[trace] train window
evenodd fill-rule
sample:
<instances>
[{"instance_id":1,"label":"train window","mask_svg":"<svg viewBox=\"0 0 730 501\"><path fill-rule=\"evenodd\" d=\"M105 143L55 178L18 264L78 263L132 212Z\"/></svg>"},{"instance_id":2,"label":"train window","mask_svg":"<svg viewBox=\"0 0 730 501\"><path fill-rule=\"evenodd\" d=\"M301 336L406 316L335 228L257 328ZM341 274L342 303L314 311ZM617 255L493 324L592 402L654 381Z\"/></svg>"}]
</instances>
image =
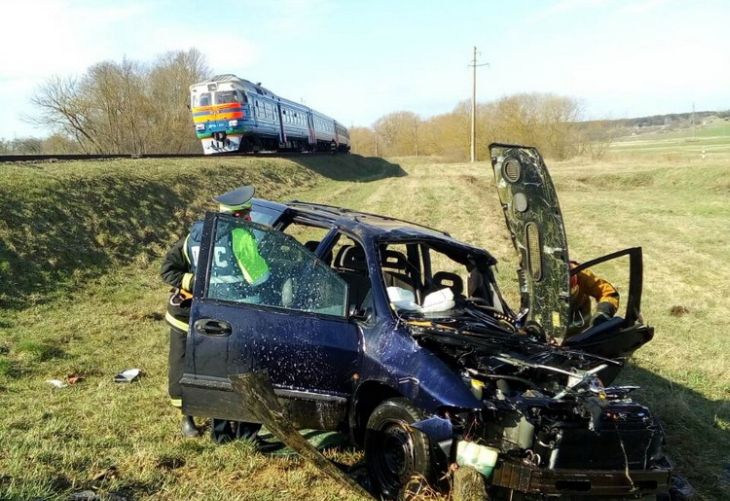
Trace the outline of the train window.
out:
<instances>
[{"instance_id":1,"label":"train window","mask_svg":"<svg viewBox=\"0 0 730 501\"><path fill-rule=\"evenodd\" d=\"M202 93L197 97L198 101L197 106L209 106L211 103L211 94L209 93Z\"/></svg>"},{"instance_id":2,"label":"train window","mask_svg":"<svg viewBox=\"0 0 730 501\"><path fill-rule=\"evenodd\" d=\"M237 97L235 91L218 91L215 96L216 104L222 104L229 103L238 102Z\"/></svg>"}]
</instances>

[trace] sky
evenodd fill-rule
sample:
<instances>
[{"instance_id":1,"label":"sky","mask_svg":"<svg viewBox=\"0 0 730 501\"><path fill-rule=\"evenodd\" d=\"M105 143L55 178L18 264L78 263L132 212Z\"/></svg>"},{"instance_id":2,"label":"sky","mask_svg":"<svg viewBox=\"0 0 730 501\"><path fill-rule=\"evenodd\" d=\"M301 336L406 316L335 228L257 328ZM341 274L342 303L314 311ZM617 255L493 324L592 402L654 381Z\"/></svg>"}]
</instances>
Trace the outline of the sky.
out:
<instances>
[{"instance_id":1,"label":"sky","mask_svg":"<svg viewBox=\"0 0 730 501\"><path fill-rule=\"evenodd\" d=\"M658 114L730 109L730 2L723 0L515 0L508 2L492 0L283 0L193 1L117 0L110 2L83 0L4 1L0 21L0 139L48 135L51 130L27 121L39 113L29 101L38 88L52 76L79 77L94 63L127 59L151 64L165 52L198 48L214 73L231 73L262 84L278 95L307 104L349 126L368 126L387 113L408 110L424 118L451 111L459 102L471 99L473 46L478 48L478 63L489 63L477 69L477 102L486 102L522 92L552 93L577 99L586 119L635 117Z\"/></svg>"}]
</instances>

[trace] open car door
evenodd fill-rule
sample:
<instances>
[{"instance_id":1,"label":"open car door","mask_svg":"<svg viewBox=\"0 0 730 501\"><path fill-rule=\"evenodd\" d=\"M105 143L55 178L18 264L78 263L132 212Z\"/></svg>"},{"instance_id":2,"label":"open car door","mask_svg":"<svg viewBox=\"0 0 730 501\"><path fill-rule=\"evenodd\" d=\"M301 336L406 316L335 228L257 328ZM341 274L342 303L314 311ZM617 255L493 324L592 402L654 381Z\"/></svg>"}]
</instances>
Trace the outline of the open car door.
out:
<instances>
[{"instance_id":1,"label":"open car door","mask_svg":"<svg viewBox=\"0 0 730 501\"><path fill-rule=\"evenodd\" d=\"M299 428L334 429L345 417L354 374L358 372L361 335L359 328L347 315L348 286L335 272L293 238L272 228L227 215L208 213L205 222L194 288L182 386L184 412L190 415L254 422L256 417L246 413L238 395L232 391L229 375L265 370L290 418Z\"/></svg>"},{"instance_id":2,"label":"open car door","mask_svg":"<svg viewBox=\"0 0 730 501\"><path fill-rule=\"evenodd\" d=\"M619 251L584 262L570 270L571 275L596 265L629 256L629 273L628 298L621 298L625 305L625 312L622 317L618 314L608 321L593 327L588 328L582 332L565 339L563 346L570 348L576 348L590 353L624 362L632 355L635 350L653 338L653 327L644 324L640 311L643 282L643 274L642 251L640 246ZM618 373L622 366L610 366L599 375L605 384L610 383Z\"/></svg>"}]
</instances>

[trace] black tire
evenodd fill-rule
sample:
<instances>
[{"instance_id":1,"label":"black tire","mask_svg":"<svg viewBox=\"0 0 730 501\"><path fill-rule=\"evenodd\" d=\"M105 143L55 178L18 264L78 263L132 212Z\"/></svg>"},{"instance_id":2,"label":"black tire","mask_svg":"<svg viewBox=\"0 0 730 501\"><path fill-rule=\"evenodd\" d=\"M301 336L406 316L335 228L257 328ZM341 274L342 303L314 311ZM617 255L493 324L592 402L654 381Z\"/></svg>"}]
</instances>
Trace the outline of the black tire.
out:
<instances>
[{"instance_id":1,"label":"black tire","mask_svg":"<svg viewBox=\"0 0 730 501\"><path fill-rule=\"evenodd\" d=\"M429 482L433 470L431 448L428 437L422 432L410 427L411 424L422 419L423 413L406 398L393 398L383 402L373 411L368 420L365 436L365 459L373 487L386 499L396 499L405 484L412 486L414 477L423 482Z\"/></svg>"},{"instance_id":2,"label":"black tire","mask_svg":"<svg viewBox=\"0 0 730 501\"><path fill-rule=\"evenodd\" d=\"M218 444L224 444L239 439L250 440L254 440L261 427L259 424L218 419L213 419L211 430L211 439Z\"/></svg>"}]
</instances>

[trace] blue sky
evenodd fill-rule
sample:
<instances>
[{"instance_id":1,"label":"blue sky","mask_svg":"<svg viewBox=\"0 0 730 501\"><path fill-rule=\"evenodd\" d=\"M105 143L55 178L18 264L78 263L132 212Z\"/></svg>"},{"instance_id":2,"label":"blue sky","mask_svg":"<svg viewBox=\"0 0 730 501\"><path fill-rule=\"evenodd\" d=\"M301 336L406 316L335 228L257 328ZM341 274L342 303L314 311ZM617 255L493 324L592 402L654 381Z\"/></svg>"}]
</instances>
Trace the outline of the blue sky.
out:
<instances>
[{"instance_id":1,"label":"blue sky","mask_svg":"<svg viewBox=\"0 0 730 501\"><path fill-rule=\"evenodd\" d=\"M0 139L49 133L23 121L22 116L36 113L28 101L36 88L52 75L81 75L90 65L105 60L120 61L123 57L147 63L166 51L198 48L216 73L233 73L253 81L260 81L278 95L306 103L348 125L370 125L382 115L399 110L411 110L424 118L448 111L471 95L471 73L468 65L475 45L487 67L478 68L478 101L487 101L519 92L549 92L572 97L580 101L586 118L618 118L678 112L730 109L730 1L644 0L467 1L325 0L153 1L113 1L36 0L32 2L6 2L0 24Z\"/></svg>"}]
</instances>

